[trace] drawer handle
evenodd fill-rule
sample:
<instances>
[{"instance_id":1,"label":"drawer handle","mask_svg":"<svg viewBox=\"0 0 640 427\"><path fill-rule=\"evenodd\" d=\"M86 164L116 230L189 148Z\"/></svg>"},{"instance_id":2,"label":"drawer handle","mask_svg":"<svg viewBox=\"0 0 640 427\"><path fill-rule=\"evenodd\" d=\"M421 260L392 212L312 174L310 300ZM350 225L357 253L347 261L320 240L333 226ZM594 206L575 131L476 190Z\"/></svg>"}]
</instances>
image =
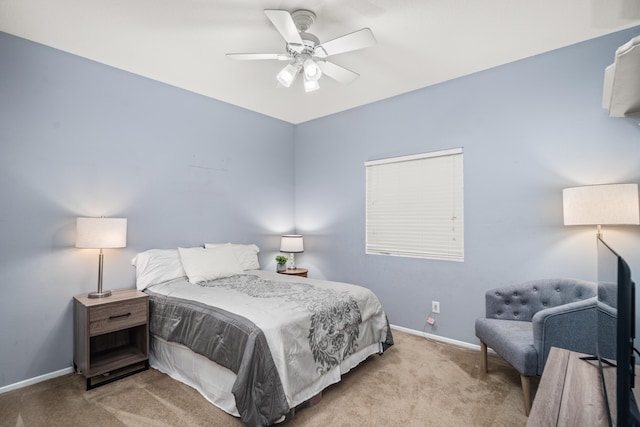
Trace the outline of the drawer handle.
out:
<instances>
[{"instance_id":1,"label":"drawer handle","mask_svg":"<svg viewBox=\"0 0 640 427\"><path fill-rule=\"evenodd\" d=\"M129 312L124 314L112 316L109 317L109 320L113 320L121 318L129 317L132 314Z\"/></svg>"}]
</instances>

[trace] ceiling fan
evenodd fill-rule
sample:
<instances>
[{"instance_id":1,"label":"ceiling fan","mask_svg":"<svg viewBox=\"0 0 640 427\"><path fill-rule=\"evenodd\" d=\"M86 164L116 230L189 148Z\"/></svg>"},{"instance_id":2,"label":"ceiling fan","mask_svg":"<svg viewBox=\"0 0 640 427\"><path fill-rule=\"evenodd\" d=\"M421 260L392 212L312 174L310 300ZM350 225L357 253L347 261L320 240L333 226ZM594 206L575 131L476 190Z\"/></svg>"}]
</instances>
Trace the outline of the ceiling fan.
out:
<instances>
[{"instance_id":1,"label":"ceiling fan","mask_svg":"<svg viewBox=\"0 0 640 427\"><path fill-rule=\"evenodd\" d=\"M343 84L349 84L359 77L359 74L326 60L327 57L376 45L376 40L370 28L364 28L354 32L323 43L314 35L307 31L316 19L316 15L310 10L297 10L291 13L285 10L274 10L268 9L263 12L286 41L286 53L227 53L227 57L238 60L273 60L288 61L288 63L277 75L278 82L285 87L290 87L295 80L298 74L302 72L305 91L310 92L320 89L318 81L323 74Z\"/></svg>"}]
</instances>

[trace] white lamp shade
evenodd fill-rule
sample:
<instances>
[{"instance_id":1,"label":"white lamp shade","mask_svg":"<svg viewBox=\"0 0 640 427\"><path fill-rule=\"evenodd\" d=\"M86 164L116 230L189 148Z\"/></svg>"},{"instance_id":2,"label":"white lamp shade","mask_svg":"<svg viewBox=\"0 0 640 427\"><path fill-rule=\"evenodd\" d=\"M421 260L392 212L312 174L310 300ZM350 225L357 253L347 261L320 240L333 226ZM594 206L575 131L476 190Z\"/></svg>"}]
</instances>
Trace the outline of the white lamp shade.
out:
<instances>
[{"instance_id":1,"label":"white lamp shade","mask_svg":"<svg viewBox=\"0 0 640 427\"><path fill-rule=\"evenodd\" d=\"M305 75L304 80L304 88L306 93L312 92L317 90L320 88L319 84L317 80L312 80L308 79Z\"/></svg>"},{"instance_id":2,"label":"white lamp shade","mask_svg":"<svg viewBox=\"0 0 640 427\"><path fill-rule=\"evenodd\" d=\"M304 73L304 77L309 80L316 81L321 77L322 73L321 69L319 67L312 58L309 58L304 61L303 65Z\"/></svg>"},{"instance_id":3,"label":"white lamp shade","mask_svg":"<svg viewBox=\"0 0 640 427\"><path fill-rule=\"evenodd\" d=\"M640 224L638 184L610 184L608 185L598 185L569 188L563 190L564 225L636 225Z\"/></svg>"},{"instance_id":4,"label":"white lamp shade","mask_svg":"<svg viewBox=\"0 0 640 427\"><path fill-rule=\"evenodd\" d=\"M301 235L283 235L281 238L281 244L280 251L288 253L300 253L304 251L303 236Z\"/></svg>"},{"instance_id":5,"label":"white lamp shade","mask_svg":"<svg viewBox=\"0 0 640 427\"><path fill-rule=\"evenodd\" d=\"M92 248L97 249L126 247L127 227L127 218L93 218L79 217L76 221L76 247L81 248Z\"/></svg>"},{"instance_id":6,"label":"white lamp shade","mask_svg":"<svg viewBox=\"0 0 640 427\"><path fill-rule=\"evenodd\" d=\"M278 82L287 88L291 86L301 68L296 64L288 64L277 74L277 78Z\"/></svg>"}]
</instances>

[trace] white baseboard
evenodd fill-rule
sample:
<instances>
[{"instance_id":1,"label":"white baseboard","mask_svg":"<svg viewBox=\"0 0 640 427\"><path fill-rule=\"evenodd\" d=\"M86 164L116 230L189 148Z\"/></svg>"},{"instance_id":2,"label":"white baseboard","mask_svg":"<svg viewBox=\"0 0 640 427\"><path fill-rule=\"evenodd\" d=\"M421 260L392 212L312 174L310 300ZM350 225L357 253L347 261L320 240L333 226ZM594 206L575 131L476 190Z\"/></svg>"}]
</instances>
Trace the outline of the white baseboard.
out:
<instances>
[{"instance_id":1,"label":"white baseboard","mask_svg":"<svg viewBox=\"0 0 640 427\"><path fill-rule=\"evenodd\" d=\"M467 348L471 349L480 350L480 346L473 344L444 337L436 335L399 326L391 324L391 328L394 329L411 334L451 344L458 346Z\"/></svg>"},{"instance_id":2,"label":"white baseboard","mask_svg":"<svg viewBox=\"0 0 640 427\"><path fill-rule=\"evenodd\" d=\"M0 387L0 394L1 394L28 386L34 384L51 379L74 372L72 367L68 367L57 371L45 374L29 379L25 380L12 384L6 386Z\"/></svg>"}]
</instances>

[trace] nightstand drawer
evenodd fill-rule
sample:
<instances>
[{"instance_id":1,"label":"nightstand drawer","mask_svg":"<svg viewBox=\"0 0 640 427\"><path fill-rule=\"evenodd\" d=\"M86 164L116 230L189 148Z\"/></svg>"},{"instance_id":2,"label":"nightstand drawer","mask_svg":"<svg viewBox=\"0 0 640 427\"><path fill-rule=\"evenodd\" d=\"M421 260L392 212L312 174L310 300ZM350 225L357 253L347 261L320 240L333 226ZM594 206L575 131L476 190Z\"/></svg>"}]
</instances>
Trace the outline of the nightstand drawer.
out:
<instances>
[{"instance_id":1,"label":"nightstand drawer","mask_svg":"<svg viewBox=\"0 0 640 427\"><path fill-rule=\"evenodd\" d=\"M147 303L145 298L139 298L129 301L122 301L117 304L106 304L89 308L89 335L93 336L122 329L141 324L147 323Z\"/></svg>"}]
</instances>

